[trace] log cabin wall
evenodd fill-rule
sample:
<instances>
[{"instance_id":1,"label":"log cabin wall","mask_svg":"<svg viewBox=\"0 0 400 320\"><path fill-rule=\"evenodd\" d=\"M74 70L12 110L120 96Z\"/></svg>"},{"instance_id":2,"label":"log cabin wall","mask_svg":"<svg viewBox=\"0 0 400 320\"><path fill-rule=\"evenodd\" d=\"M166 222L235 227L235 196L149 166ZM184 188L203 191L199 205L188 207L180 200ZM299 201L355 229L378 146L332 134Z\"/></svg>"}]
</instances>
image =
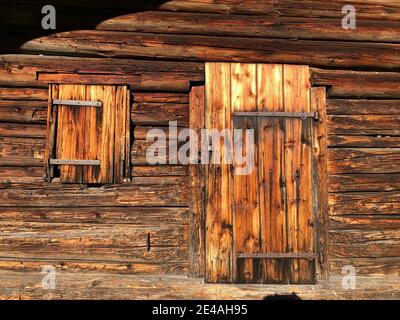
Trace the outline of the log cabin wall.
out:
<instances>
[{"instance_id":1,"label":"log cabin wall","mask_svg":"<svg viewBox=\"0 0 400 320\"><path fill-rule=\"evenodd\" d=\"M181 127L189 125L189 97L190 83L204 82L204 61L223 61L302 64L311 66L313 85L327 88L329 225L329 256L333 272L340 272L343 265L351 263L362 273L392 273L397 271L400 258L400 204L400 137L400 44L399 33L400 5L389 1L350 1L357 8L357 30L344 30L341 26L341 9L348 1L244 1L234 0L158 1L156 6L146 8L139 4L109 6L108 1L84 1L80 10L68 1L59 1L61 8L71 16L77 30L71 29L35 32L41 9L31 0L9 2L7 17L18 10L25 19L20 24L14 19L1 19L6 23L18 26L18 30L3 37L0 65L0 209L0 268L21 270L38 269L46 262L71 270L100 270L133 273L188 273L188 238L189 204L188 170L186 166L148 166L145 161L145 134L152 127L166 127L169 120L176 120ZM89 188L79 185L48 184L43 181L43 156L48 85L36 79L39 72L95 73L102 76L117 74L129 84L133 93L132 118L134 125L132 152L132 181L130 185ZM92 17L106 12L110 16L89 28L78 28L89 7Z\"/></svg>"}]
</instances>

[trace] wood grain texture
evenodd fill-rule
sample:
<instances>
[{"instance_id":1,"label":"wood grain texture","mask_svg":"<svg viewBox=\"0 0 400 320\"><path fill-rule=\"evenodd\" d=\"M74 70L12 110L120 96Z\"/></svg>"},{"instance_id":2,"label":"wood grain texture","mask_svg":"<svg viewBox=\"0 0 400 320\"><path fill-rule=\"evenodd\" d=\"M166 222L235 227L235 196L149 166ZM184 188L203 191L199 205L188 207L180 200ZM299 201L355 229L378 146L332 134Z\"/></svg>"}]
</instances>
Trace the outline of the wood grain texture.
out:
<instances>
[{"instance_id":1,"label":"wood grain texture","mask_svg":"<svg viewBox=\"0 0 400 320\"><path fill-rule=\"evenodd\" d=\"M189 235L189 257L190 275L193 277L204 277L205 271L205 232L204 228L205 224L205 169L203 164L192 162L189 166L190 200ZM189 97L190 113L190 120L189 127L196 132L197 137L201 137L201 129L205 128L205 85L192 87ZM194 150L201 150L201 141L192 141ZM197 159L197 153L194 158Z\"/></svg>"},{"instance_id":2,"label":"wood grain texture","mask_svg":"<svg viewBox=\"0 0 400 320\"><path fill-rule=\"evenodd\" d=\"M232 224L231 191L231 174L230 165L226 164L214 164L211 161L206 170L206 252L206 281L211 283L220 282L232 282L233 278L232 270L234 261L232 246L232 236L233 228ZM230 80L231 66L229 63L206 63L206 102L205 124L207 129L215 129L219 130L232 127L231 122L231 84ZM220 154L221 159L225 154ZM223 144L222 150L226 150Z\"/></svg>"}]
</instances>

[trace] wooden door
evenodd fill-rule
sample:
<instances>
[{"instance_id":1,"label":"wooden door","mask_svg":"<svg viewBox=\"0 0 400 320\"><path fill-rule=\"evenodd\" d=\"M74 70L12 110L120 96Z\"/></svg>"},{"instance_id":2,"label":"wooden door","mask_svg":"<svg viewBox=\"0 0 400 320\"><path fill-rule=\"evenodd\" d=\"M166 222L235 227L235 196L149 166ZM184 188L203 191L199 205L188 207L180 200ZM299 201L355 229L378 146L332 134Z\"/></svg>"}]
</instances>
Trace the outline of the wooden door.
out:
<instances>
[{"instance_id":1,"label":"wooden door","mask_svg":"<svg viewBox=\"0 0 400 320\"><path fill-rule=\"evenodd\" d=\"M315 283L315 249L313 225L314 221L312 182L312 146L315 114L311 112L309 70L308 66L225 63L206 63L206 129L254 129L254 169L249 175L235 175L236 164L212 164L208 166L208 173L206 181L207 196L206 209L206 279L210 282L269 283ZM223 141L222 150L227 148Z\"/></svg>"}]
</instances>

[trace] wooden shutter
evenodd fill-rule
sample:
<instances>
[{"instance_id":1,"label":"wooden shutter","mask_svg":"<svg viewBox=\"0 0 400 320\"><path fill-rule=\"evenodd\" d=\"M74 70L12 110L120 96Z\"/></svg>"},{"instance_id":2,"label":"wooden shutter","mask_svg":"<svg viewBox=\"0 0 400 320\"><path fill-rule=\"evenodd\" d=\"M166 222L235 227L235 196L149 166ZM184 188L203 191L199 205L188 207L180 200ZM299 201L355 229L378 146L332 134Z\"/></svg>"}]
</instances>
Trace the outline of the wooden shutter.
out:
<instances>
[{"instance_id":1,"label":"wooden shutter","mask_svg":"<svg viewBox=\"0 0 400 320\"><path fill-rule=\"evenodd\" d=\"M60 183L88 183L92 184L119 183L130 176L129 168L130 150L130 122L129 89L125 86L76 85L68 84L51 84L50 89L50 98L48 116L47 142L45 156L46 171L49 179L55 177L56 167L58 162ZM72 160L79 160L81 164L64 164ZM93 102L100 103L100 106L94 106ZM98 164L91 164L97 161Z\"/></svg>"},{"instance_id":2,"label":"wooden shutter","mask_svg":"<svg viewBox=\"0 0 400 320\"><path fill-rule=\"evenodd\" d=\"M208 282L285 283L315 283L315 249L313 223L314 219L312 184L312 150L315 114L311 113L309 71L307 66L225 63L206 63L206 119L212 118L205 126L210 129L230 128L243 129L255 129L255 148L254 152L255 170L249 175L241 176L233 174L235 165L209 165L209 172L206 184L208 198L206 206L206 274Z\"/></svg>"}]
</instances>

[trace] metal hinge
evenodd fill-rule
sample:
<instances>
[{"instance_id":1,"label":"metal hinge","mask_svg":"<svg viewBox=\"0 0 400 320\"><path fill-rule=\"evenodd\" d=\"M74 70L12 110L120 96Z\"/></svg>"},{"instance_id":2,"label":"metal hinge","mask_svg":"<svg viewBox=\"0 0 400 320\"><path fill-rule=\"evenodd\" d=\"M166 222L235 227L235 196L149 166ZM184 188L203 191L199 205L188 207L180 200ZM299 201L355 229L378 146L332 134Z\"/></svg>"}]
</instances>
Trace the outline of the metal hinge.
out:
<instances>
[{"instance_id":1,"label":"metal hinge","mask_svg":"<svg viewBox=\"0 0 400 320\"><path fill-rule=\"evenodd\" d=\"M51 99L50 103L53 105L73 106L88 107L102 107L102 102L98 101L93 101L73 100L67 100L55 99Z\"/></svg>"},{"instance_id":2,"label":"metal hinge","mask_svg":"<svg viewBox=\"0 0 400 320\"><path fill-rule=\"evenodd\" d=\"M308 118L312 118L317 121L318 119L319 121L319 113L317 112L234 112L233 115L236 116L257 117L282 117L299 118L303 120L307 119Z\"/></svg>"}]
</instances>

